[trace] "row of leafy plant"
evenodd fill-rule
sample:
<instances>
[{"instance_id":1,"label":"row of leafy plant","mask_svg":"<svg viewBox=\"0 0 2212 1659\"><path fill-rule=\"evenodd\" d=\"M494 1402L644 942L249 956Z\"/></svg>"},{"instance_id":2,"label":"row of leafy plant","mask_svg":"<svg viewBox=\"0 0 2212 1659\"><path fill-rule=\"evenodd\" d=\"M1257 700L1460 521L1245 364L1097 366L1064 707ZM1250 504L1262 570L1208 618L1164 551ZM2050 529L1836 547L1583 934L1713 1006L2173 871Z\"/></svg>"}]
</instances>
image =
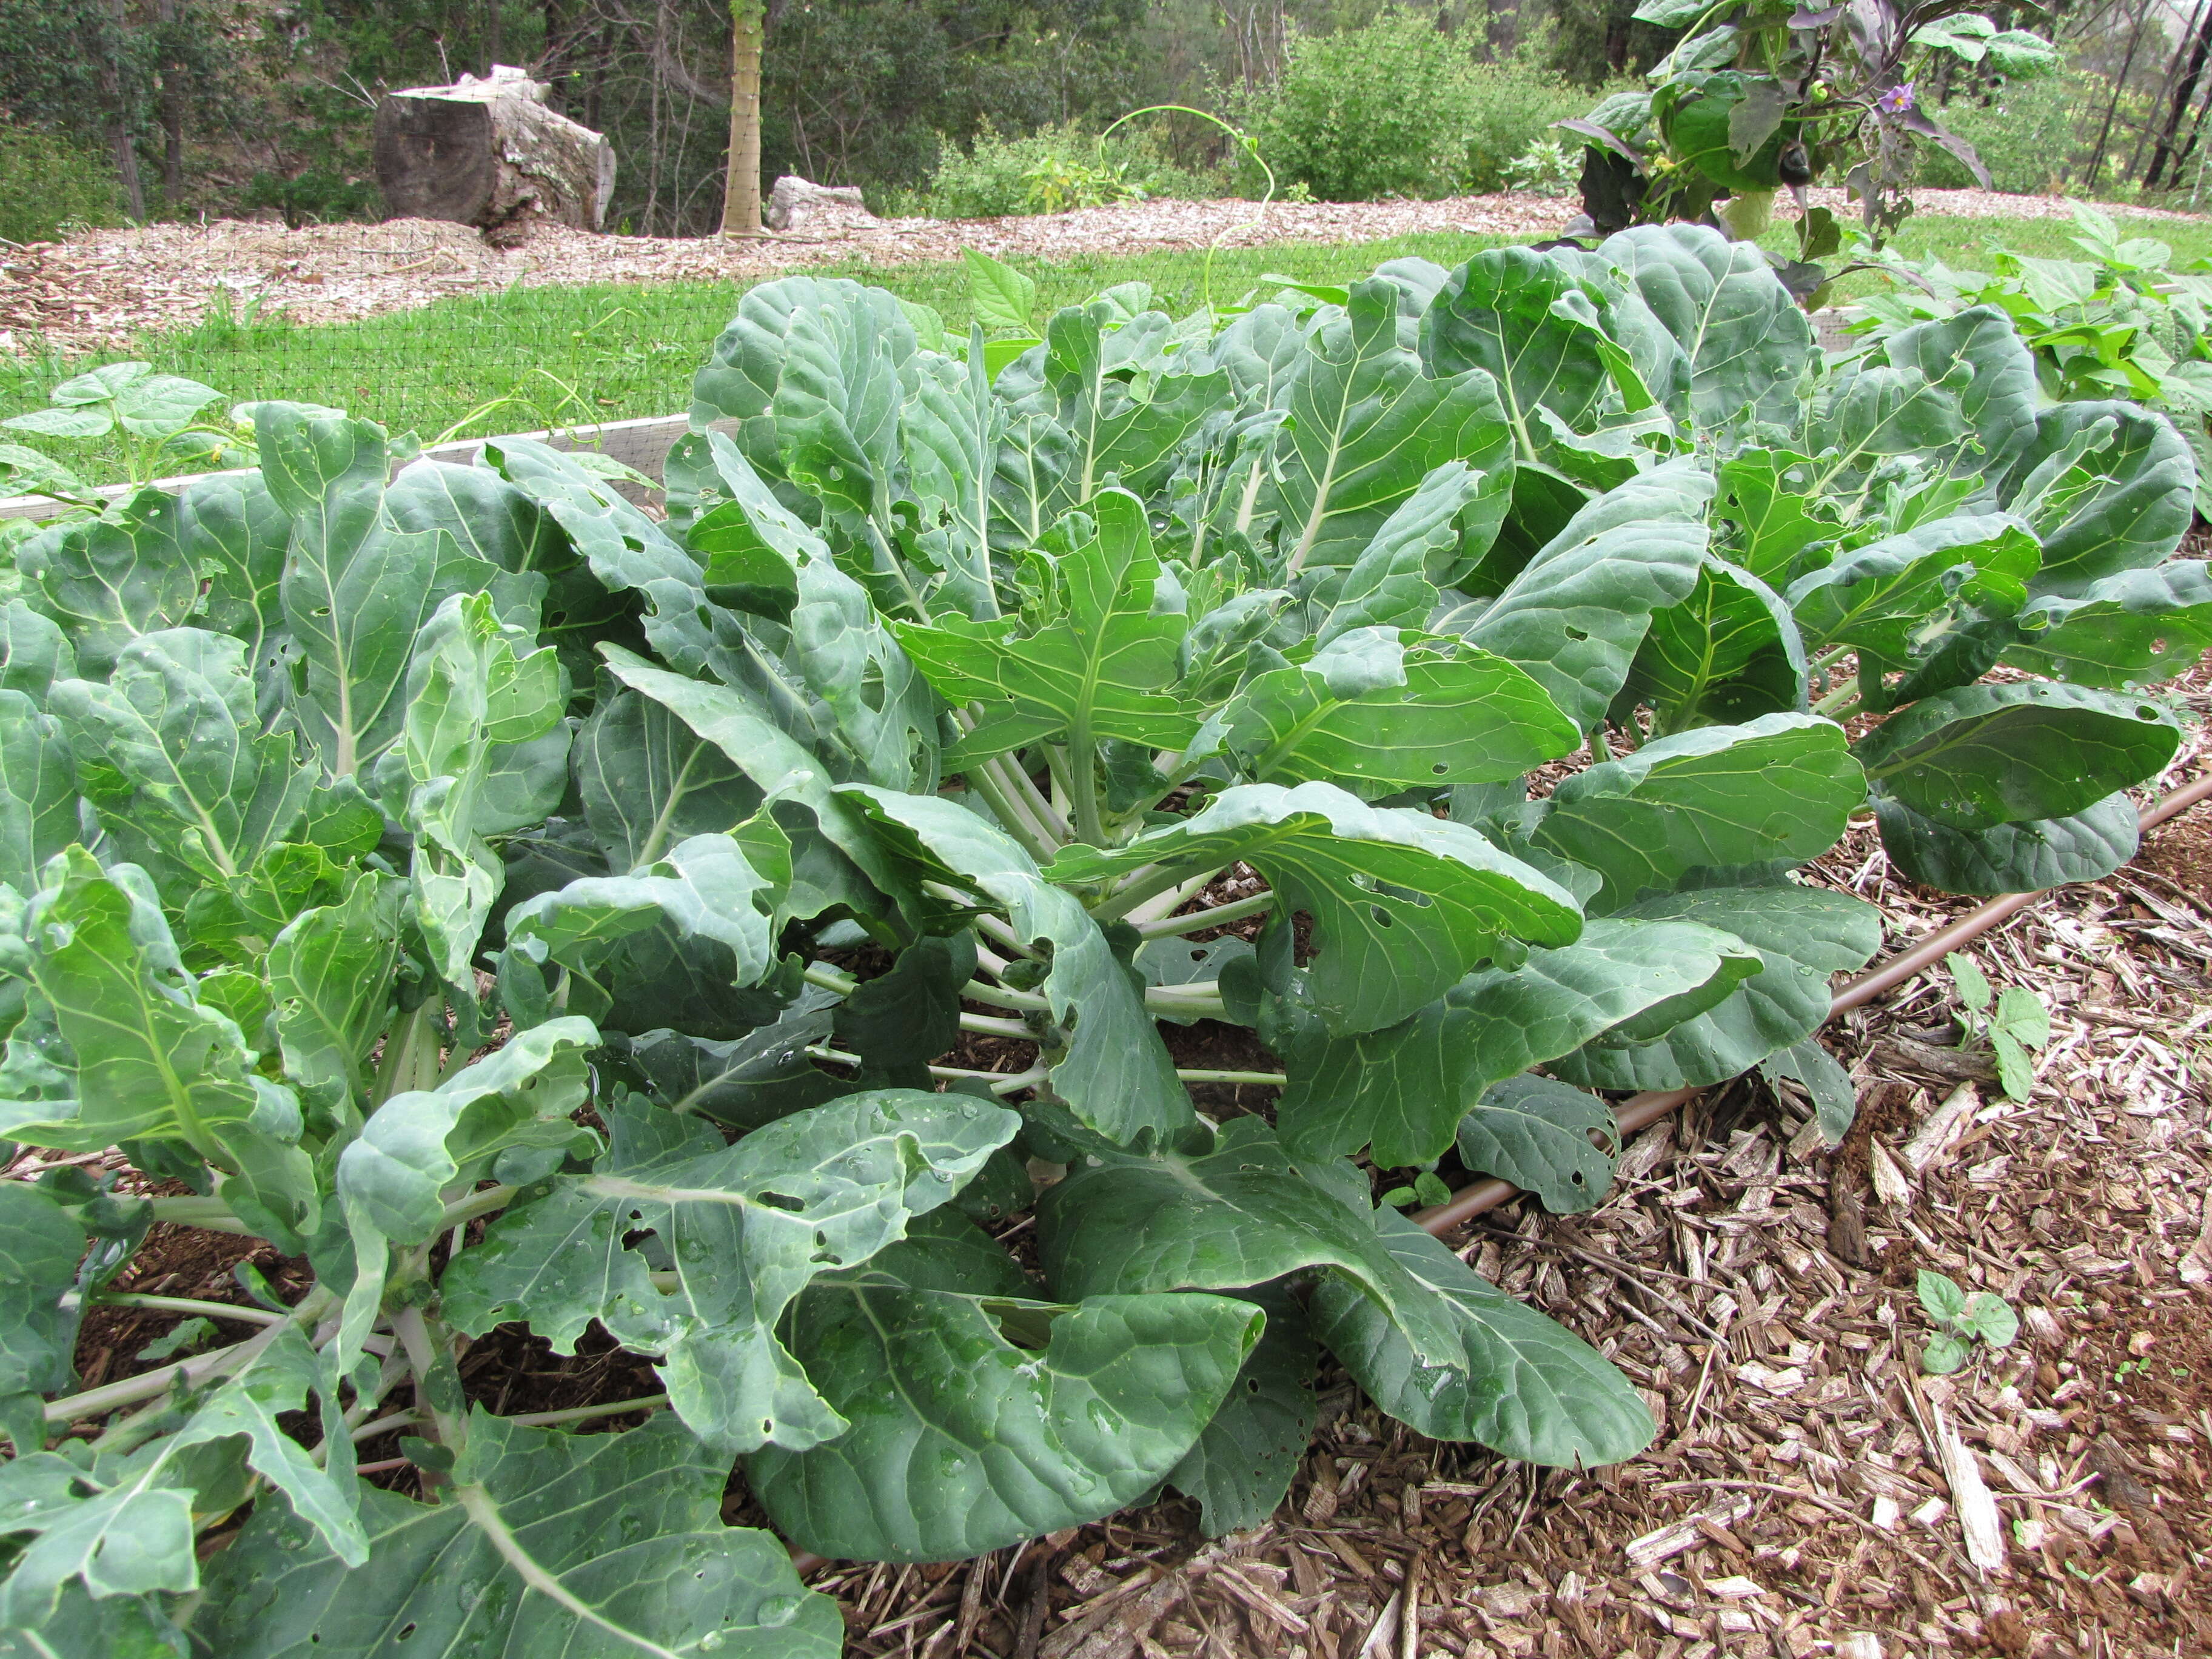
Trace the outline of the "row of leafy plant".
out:
<instances>
[{"instance_id":1,"label":"row of leafy plant","mask_svg":"<svg viewBox=\"0 0 2212 1659\"><path fill-rule=\"evenodd\" d=\"M2172 558L2191 516L2191 455L2164 419L2124 403L2042 401L2031 354L2001 312L1976 307L1832 364L1756 251L1685 228L1626 232L1591 253L1507 249L1176 320L1133 285L1028 325L1022 279L981 264L995 342L852 283L794 276L749 292L699 376L659 517L614 468L526 441L495 441L473 469L415 459L372 422L298 404L255 410L258 471L137 498L22 544L0 672L1 1134L61 1158L0 1188L8 1313L0 1330L1 1623L27 1651L830 1655L841 1626L769 1535L719 1518L732 1466L789 1544L838 1558L963 1557L1180 1490L1217 1530L1255 1522L1283 1497L1310 1430L1322 1351L1413 1429L1548 1464L1603 1464L1643 1447L1651 1419L1603 1356L1487 1284L1376 1194L1453 1158L1573 1211L1602 1197L1616 1154L1603 1091L1714 1083L1758 1064L1799 1079L1837 1130L1851 1091L1817 1041L1832 977L1877 947L1873 907L1801 872L1870 806L1901 870L1964 891L2038 886L2111 869L2134 845L2126 794L2174 754L2180 726L2146 685L2206 641L2202 565ZM468 1342L515 1322L568 1353L592 1326L660 1366L663 1408L621 1432L500 1416L456 1364ZM303 1297L202 1306L115 1288L155 1222L248 1235L313 1266ZM88 1308L132 1302L244 1325L246 1340L72 1394L71 1346ZM1180 1070L1160 1029L1207 1019L1255 1030L1280 1073ZM1280 1085L1272 1113L1209 1118L1189 1088L1219 1078ZM355 1446L398 1434L406 1491L362 1480ZM955 1064L963 1036L995 1038L1012 1070ZM120 1145L136 1176L60 1160Z\"/></svg>"}]
</instances>

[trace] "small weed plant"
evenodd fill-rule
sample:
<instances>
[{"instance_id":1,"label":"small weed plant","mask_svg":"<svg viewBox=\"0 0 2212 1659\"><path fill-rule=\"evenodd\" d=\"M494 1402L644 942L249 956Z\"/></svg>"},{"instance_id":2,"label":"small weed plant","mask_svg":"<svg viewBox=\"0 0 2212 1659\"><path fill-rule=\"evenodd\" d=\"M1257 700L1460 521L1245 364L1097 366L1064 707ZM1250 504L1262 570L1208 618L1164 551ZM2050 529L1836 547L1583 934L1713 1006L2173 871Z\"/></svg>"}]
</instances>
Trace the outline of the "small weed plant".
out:
<instances>
[{"instance_id":1,"label":"small weed plant","mask_svg":"<svg viewBox=\"0 0 2212 1659\"><path fill-rule=\"evenodd\" d=\"M787 1553L914 1563L1006 1547L1176 1489L1218 1534L1274 1511L1311 1432L1324 1354L1415 1431L1571 1468L1630 1457L1654 1434L1638 1395L1594 1347L1486 1282L1397 1207L1488 1173L1566 1212L1603 1200L1619 1146L1605 1091L1709 1085L1765 1062L1819 1079L1831 980L1877 948L1874 907L1802 874L1869 805L1899 871L1959 890L2014 891L2109 871L2134 849L2128 790L2167 764L2180 726L2141 688L2196 625L2142 597L2175 574L2195 483L2189 451L2161 417L2123 403L2039 404L2032 353L1999 310L1972 309L1832 363L1765 262L1707 230L1650 228L1584 252L1506 249L1170 316L1134 283L1039 317L1033 289L979 261L981 325L963 337L878 289L802 275L751 289L697 373L659 515L580 458L515 439L459 468L331 409L256 405L257 471L136 496L20 544L22 595L0 612L0 1136L36 1152L0 1189L9 1303L0 1340L0 1626L51 1652L357 1656L695 1653L830 1659L843 1626ZM313 1271L284 1297L248 1271L235 1302L142 1295L122 1278L156 1223L258 1240ZM536 1413L470 1349L503 1328L563 1355L609 1340L659 1368L654 1394ZM71 1371L80 1322L104 1304L205 1321L88 1389ZM1203 1063L1218 1026L1274 1057L1249 1072ZM776 1534L722 1519L733 1469Z\"/></svg>"},{"instance_id":2,"label":"small weed plant","mask_svg":"<svg viewBox=\"0 0 2212 1659\"><path fill-rule=\"evenodd\" d=\"M1970 1359L1978 1344L1992 1349L2009 1346L2018 1336L2019 1321L2012 1307L2002 1297L1987 1291L1967 1294L1947 1275L1923 1268L1917 1274L1917 1292L1920 1305L1936 1331L1922 1349L1922 1369L1929 1375L1948 1375L1960 1370Z\"/></svg>"},{"instance_id":3,"label":"small weed plant","mask_svg":"<svg viewBox=\"0 0 2212 1659\"><path fill-rule=\"evenodd\" d=\"M1970 957L1954 951L1945 957L1961 1006L1963 1021L1969 1040L1989 1049L1996 1066L2001 1085L2008 1098L2023 1102L2031 1096L2035 1075L2033 1052L2047 1045L2051 1036L2050 1014L2039 999L2026 988L2009 986L1995 994L1987 977Z\"/></svg>"}]
</instances>

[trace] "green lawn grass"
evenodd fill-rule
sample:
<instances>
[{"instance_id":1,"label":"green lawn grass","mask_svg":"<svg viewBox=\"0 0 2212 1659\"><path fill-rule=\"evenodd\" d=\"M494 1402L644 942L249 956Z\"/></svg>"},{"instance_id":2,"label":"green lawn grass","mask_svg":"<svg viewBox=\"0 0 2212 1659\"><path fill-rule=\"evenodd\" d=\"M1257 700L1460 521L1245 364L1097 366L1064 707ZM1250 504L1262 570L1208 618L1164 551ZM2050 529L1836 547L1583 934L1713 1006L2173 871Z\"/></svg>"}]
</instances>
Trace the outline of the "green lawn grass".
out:
<instances>
[{"instance_id":1,"label":"green lawn grass","mask_svg":"<svg viewBox=\"0 0 2212 1659\"><path fill-rule=\"evenodd\" d=\"M428 441L451 432L483 434L677 413L684 409L690 375L734 309L742 286L732 283L527 288L452 299L351 324L201 327L143 338L132 350L76 360L0 355L0 417L41 406L52 385L95 363L132 355L216 387L232 401L282 398L344 407ZM1395 257L1422 256L1449 266L1505 239L1445 232L1362 243L1291 243L1219 252L1208 267L1203 251L1170 250L1017 264L1036 279L1042 313L1121 282L1146 281L1171 313L1241 297L1270 273L1340 283ZM1987 246L1997 242L2029 254L2072 254L2067 221L1921 217L1908 223L1898 243L1907 254L1985 268ZM966 269L958 264L873 265L854 263L819 272L867 280L939 310L954 332L965 333L969 318ZM2130 228L2168 241L2181 261L2212 255L2212 222L2142 222ZM97 444L40 441L93 483L123 477L120 452ZM1880 277L1848 278L1846 292L1863 292ZM1765 240L1785 249L1790 234L1780 229Z\"/></svg>"}]
</instances>

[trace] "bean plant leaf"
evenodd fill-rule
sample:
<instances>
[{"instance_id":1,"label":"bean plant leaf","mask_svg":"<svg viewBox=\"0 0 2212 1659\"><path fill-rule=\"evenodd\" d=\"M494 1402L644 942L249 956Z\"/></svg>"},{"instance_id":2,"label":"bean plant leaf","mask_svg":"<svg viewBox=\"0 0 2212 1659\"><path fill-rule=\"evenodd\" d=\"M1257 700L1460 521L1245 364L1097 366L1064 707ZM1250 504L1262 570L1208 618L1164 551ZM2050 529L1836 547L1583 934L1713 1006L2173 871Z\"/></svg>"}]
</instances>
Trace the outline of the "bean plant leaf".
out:
<instances>
[{"instance_id":1,"label":"bean plant leaf","mask_svg":"<svg viewBox=\"0 0 2212 1659\"><path fill-rule=\"evenodd\" d=\"M238 1659L269 1659L309 1651L390 1659L498 1643L512 1654L600 1659L714 1650L724 1659L836 1659L843 1635L833 1602L803 1588L781 1543L764 1532L723 1526L719 1513L728 1468L665 1413L635 1431L585 1436L516 1426L477 1409L445 1501L431 1505L373 1488L362 1492L362 1521L370 1547L367 1570L351 1571L283 1509L263 1505L210 1569L208 1644Z\"/></svg>"},{"instance_id":2,"label":"bean plant leaf","mask_svg":"<svg viewBox=\"0 0 2212 1659\"><path fill-rule=\"evenodd\" d=\"M1506 1456L1553 1467L1591 1467L1630 1457L1649 1444L1656 1430L1649 1411L1619 1372L1582 1340L1484 1281L1440 1243L1393 1211L1375 1211L1370 1224L1395 1261L1454 1330L1460 1352L1439 1361L1422 1356L1372 1300L1338 1272L1325 1274L1310 1305L1316 1333L1379 1405L1420 1432L1437 1439L1475 1441Z\"/></svg>"},{"instance_id":3,"label":"bean plant leaf","mask_svg":"<svg viewBox=\"0 0 2212 1659\"><path fill-rule=\"evenodd\" d=\"M1200 1295L1094 1296L1071 1307L1042 1301L1002 1249L965 1219L939 1214L855 1268L819 1276L800 1297L791 1322L792 1349L833 1409L854 1425L834 1441L798 1452L767 1448L750 1458L747 1477L781 1534L805 1547L843 1559L921 1560L965 1558L1107 1514L1141 1496L1180 1463L1227 1393L1262 1324L1261 1311L1246 1302Z\"/></svg>"},{"instance_id":4,"label":"bean plant leaf","mask_svg":"<svg viewBox=\"0 0 2212 1659\"><path fill-rule=\"evenodd\" d=\"M728 1147L711 1127L642 1103L612 1109L617 1139L592 1175L556 1176L545 1193L504 1214L444 1279L447 1314L460 1329L478 1334L506 1319L522 1319L564 1353L595 1318L628 1347L660 1356L672 1406L696 1436L726 1454L772 1443L800 1451L844 1433L848 1421L819 1391L775 1331L790 1302L820 1273L858 1266L902 1235L906 1220L939 1207L1019 1126L1014 1113L966 1097L889 1089L860 1093L776 1121ZM655 1288L647 1257L630 1239L650 1232L676 1274L672 1291Z\"/></svg>"}]
</instances>

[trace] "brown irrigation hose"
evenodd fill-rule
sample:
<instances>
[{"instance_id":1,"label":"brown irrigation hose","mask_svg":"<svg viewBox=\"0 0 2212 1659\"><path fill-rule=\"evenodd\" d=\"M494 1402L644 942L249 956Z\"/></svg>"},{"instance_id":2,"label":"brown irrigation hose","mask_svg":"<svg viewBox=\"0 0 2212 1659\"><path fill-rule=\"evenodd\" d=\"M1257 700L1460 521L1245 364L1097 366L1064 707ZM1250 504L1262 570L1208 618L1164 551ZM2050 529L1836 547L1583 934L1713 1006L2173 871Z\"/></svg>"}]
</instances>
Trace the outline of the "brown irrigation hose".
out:
<instances>
[{"instance_id":1,"label":"brown irrigation hose","mask_svg":"<svg viewBox=\"0 0 2212 1659\"><path fill-rule=\"evenodd\" d=\"M2041 896L2040 893L2008 894L1989 901L1903 953L1853 979L1833 998L1830 1018L1863 1005L1929 968L1952 951L1996 926ZM1521 1190L1503 1180L1491 1178L1471 1183L1443 1204L1415 1213L1413 1218L1432 1234L1439 1234L1512 1200ZM1618 1137L1622 1140L1675 1109L1698 1091L1686 1089L1635 1095L1617 1108ZM2146 832L2212 796L2212 770L2141 811L2138 832Z\"/></svg>"},{"instance_id":2,"label":"brown irrigation hose","mask_svg":"<svg viewBox=\"0 0 2212 1659\"><path fill-rule=\"evenodd\" d=\"M2041 896L2039 893L2007 895L1990 901L1922 941L1919 945L1848 982L1832 1002L1831 1017L1868 1002L1930 967L1949 951L1990 929ZM1512 1200L1521 1190L1503 1180L1489 1177L1462 1188L1444 1204L1416 1213L1413 1218L1432 1234L1439 1234ZM1623 1140L1677 1109L1698 1091L1693 1088L1641 1093L1620 1103L1616 1112L1619 1139ZM2139 832L2146 832L2212 796L2212 770L2147 808L2139 814ZM793 1565L803 1577L827 1564L823 1558L794 1551Z\"/></svg>"}]
</instances>

